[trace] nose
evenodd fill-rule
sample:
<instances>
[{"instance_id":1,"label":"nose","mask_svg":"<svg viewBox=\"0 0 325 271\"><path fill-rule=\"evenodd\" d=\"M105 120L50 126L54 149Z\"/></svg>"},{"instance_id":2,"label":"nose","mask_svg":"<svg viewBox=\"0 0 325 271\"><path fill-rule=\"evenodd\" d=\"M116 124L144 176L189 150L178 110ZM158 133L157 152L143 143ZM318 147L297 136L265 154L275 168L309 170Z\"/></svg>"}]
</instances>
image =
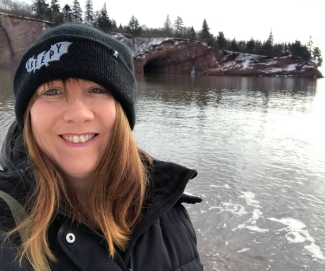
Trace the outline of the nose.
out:
<instances>
[{"instance_id":1,"label":"nose","mask_svg":"<svg viewBox=\"0 0 325 271\"><path fill-rule=\"evenodd\" d=\"M94 118L94 114L90 106L88 105L87 104L85 100L79 97L71 97L71 98L67 100L66 109L63 116L64 120L65 121L69 123L73 123L77 125L81 125L92 120Z\"/></svg>"}]
</instances>

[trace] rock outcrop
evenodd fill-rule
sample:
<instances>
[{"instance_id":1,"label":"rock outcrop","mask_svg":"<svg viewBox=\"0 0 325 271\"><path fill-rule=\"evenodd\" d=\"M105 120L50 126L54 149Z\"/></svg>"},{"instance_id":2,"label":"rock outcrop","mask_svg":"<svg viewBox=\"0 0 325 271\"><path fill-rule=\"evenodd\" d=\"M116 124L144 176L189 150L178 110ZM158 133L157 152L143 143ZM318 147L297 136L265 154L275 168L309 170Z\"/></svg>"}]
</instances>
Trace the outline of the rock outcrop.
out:
<instances>
[{"instance_id":1,"label":"rock outcrop","mask_svg":"<svg viewBox=\"0 0 325 271\"><path fill-rule=\"evenodd\" d=\"M228 75L251 76L284 76L307 77L319 78L323 77L316 64L312 61L307 61L289 56L270 58L264 56L241 53L223 50L216 52L210 47L204 43L197 41L183 39L169 38L143 38L143 37L132 39L131 36L115 33L113 35L133 49L135 69L136 73L162 73L181 74ZM2 13L0 13L0 67L12 67L22 55L29 46L43 31L51 26L50 22Z\"/></svg>"},{"instance_id":2,"label":"rock outcrop","mask_svg":"<svg viewBox=\"0 0 325 271\"><path fill-rule=\"evenodd\" d=\"M17 61L35 39L38 36L42 33L42 31L50 27L51 23L46 21L36 20L36 19L7 14L5 13L0 13L0 67L10 67L14 66Z\"/></svg>"},{"instance_id":3,"label":"rock outcrop","mask_svg":"<svg viewBox=\"0 0 325 271\"><path fill-rule=\"evenodd\" d=\"M158 44L150 45L146 51L140 54L135 55L134 61L135 65L135 71L139 73L147 72L160 73L187 74L222 74L222 69L216 59L214 52L211 47L207 46L201 42L178 39L167 39Z\"/></svg>"},{"instance_id":4,"label":"rock outcrop","mask_svg":"<svg viewBox=\"0 0 325 271\"><path fill-rule=\"evenodd\" d=\"M184 39L170 38L135 38L133 41L130 36L119 34L115 34L115 37L123 42L133 49L135 69L136 73L159 73L182 74L222 74L222 68L218 63L213 49L204 43L197 41L192 41Z\"/></svg>"},{"instance_id":5,"label":"rock outcrop","mask_svg":"<svg viewBox=\"0 0 325 271\"><path fill-rule=\"evenodd\" d=\"M120 39L131 47L134 51L135 70L139 73L164 73L187 74L224 75L249 76L284 76L314 78L321 78L323 77L316 63L312 61L307 61L297 57L293 57L289 55L271 58L264 56L221 50L215 53L212 48L201 42L181 39L159 38L154 39L142 38L137 38L132 43L131 39L120 34L115 36Z\"/></svg>"},{"instance_id":6,"label":"rock outcrop","mask_svg":"<svg viewBox=\"0 0 325 271\"><path fill-rule=\"evenodd\" d=\"M218 62L222 67L224 75L254 76L290 76L295 77L318 78L323 77L316 63L312 61L306 61L301 58L288 55L279 57L269 58L265 56L241 53L223 50L221 50L215 55Z\"/></svg>"}]
</instances>

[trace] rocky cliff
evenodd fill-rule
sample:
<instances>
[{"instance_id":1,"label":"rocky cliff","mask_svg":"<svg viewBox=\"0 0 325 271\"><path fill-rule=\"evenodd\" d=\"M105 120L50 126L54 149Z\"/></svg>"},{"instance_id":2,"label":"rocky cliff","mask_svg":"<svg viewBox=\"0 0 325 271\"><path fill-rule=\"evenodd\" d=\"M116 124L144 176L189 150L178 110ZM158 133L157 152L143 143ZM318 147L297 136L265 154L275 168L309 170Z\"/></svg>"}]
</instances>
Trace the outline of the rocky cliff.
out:
<instances>
[{"instance_id":1,"label":"rocky cliff","mask_svg":"<svg viewBox=\"0 0 325 271\"><path fill-rule=\"evenodd\" d=\"M305 61L299 58L288 56L269 58L265 56L247 54L222 50L214 52L212 48L201 42L182 39L168 38L144 38L142 37L133 39L129 36L115 33L114 36L126 44L133 49L135 69L136 73L164 73L218 75L262 76L285 76L308 77L318 78L323 77L316 65L313 61ZM38 35L51 26L50 22L1 13L0 14L0 67L12 67Z\"/></svg>"},{"instance_id":2,"label":"rocky cliff","mask_svg":"<svg viewBox=\"0 0 325 271\"><path fill-rule=\"evenodd\" d=\"M222 74L222 68L217 62L216 57L212 48L201 42L197 41L192 41L181 39L167 39L153 40L148 43L143 43L136 47L134 53L135 55L134 60L136 73L162 73L185 74Z\"/></svg>"},{"instance_id":3,"label":"rocky cliff","mask_svg":"<svg viewBox=\"0 0 325 271\"><path fill-rule=\"evenodd\" d=\"M306 61L301 58L288 55L279 57L269 58L265 56L241 53L223 50L216 53L216 58L219 64L221 65L224 75L256 76L281 76L304 77L309 78L307 77L319 78L323 77L316 63L312 61Z\"/></svg>"},{"instance_id":4,"label":"rocky cliff","mask_svg":"<svg viewBox=\"0 0 325 271\"><path fill-rule=\"evenodd\" d=\"M166 38L154 39L148 39L139 38L132 44L130 40L125 37L120 35L120 39L134 49L134 56L136 72L141 73L149 72L158 73L198 74L213 75L227 75L250 76L281 76L319 78L323 77L316 63L312 61L306 61L300 58L290 56L290 55L279 57L269 58L265 56L241 53L223 50L215 52L208 46L205 43L180 39L170 39Z\"/></svg>"},{"instance_id":5,"label":"rocky cliff","mask_svg":"<svg viewBox=\"0 0 325 271\"><path fill-rule=\"evenodd\" d=\"M42 33L42 31L50 27L50 22L38 20L32 18L28 18L4 13L0 13L0 67L10 67L14 66L17 61L22 55L28 47L35 39L38 36Z\"/></svg>"}]
</instances>

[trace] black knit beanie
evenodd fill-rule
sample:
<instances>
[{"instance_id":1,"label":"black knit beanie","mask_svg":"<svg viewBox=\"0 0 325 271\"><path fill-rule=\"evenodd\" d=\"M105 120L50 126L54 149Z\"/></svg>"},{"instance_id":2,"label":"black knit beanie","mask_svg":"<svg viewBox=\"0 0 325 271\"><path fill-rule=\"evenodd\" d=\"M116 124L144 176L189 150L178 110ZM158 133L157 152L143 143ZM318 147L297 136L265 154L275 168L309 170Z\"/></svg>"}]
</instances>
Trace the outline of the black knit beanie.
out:
<instances>
[{"instance_id":1,"label":"black knit beanie","mask_svg":"<svg viewBox=\"0 0 325 271\"><path fill-rule=\"evenodd\" d=\"M92 81L104 87L111 92L114 97L121 105L128 119L131 129L133 129L135 124L135 109L136 81L134 75L134 71L132 55L128 47L115 39L109 35L89 26L78 24L64 24L53 28L43 33L32 45L22 58L19 64L14 77L14 93L16 98L15 107L16 118L21 129L24 125L24 115L30 100L38 87L43 83L57 79L77 78Z\"/></svg>"}]
</instances>

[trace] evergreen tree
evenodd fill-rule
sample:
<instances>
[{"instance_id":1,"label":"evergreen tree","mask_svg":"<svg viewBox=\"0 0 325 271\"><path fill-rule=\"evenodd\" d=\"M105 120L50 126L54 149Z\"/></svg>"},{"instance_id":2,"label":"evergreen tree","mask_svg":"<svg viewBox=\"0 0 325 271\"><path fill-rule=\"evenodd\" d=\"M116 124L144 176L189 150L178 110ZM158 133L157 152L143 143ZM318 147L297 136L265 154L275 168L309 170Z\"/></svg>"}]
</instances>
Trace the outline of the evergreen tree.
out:
<instances>
[{"instance_id":1,"label":"evergreen tree","mask_svg":"<svg viewBox=\"0 0 325 271\"><path fill-rule=\"evenodd\" d=\"M273 57L274 53L273 52L273 41L274 43L273 35L272 31L271 31L269 36L266 42L264 43L263 48L263 54L264 54L269 57Z\"/></svg>"},{"instance_id":2,"label":"evergreen tree","mask_svg":"<svg viewBox=\"0 0 325 271\"><path fill-rule=\"evenodd\" d=\"M208 24L207 23L205 18L202 25L201 37L201 41L205 42L206 43L211 46L213 43L213 38L209 30Z\"/></svg>"},{"instance_id":3,"label":"evergreen tree","mask_svg":"<svg viewBox=\"0 0 325 271\"><path fill-rule=\"evenodd\" d=\"M197 38L196 32L195 31L193 27L191 27L190 32L190 37L188 37L192 40L196 40Z\"/></svg>"},{"instance_id":4,"label":"evergreen tree","mask_svg":"<svg viewBox=\"0 0 325 271\"><path fill-rule=\"evenodd\" d=\"M63 20L65 22L72 22L72 11L69 5L67 3L63 8L62 10Z\"/></svg>"},{"instance_id":5,"label":"evergreen tree","mask_svg":"<svg viewBox=\"0 0 325 271\"><path fill-rule=\"evenodd\" d=\"M130 34L133 38L134 37L141 35L142 31L142 29L139 24L138 20L132 15L132 16L126 28L126 32Z\"/></svg>"},{"instance_id":6,"label":"evergreen tree","mask_svg":"<svg viewBox=\"0 0 325 271\"><path fill-rule=\"evenodd\" d=\"M84 18L86 24L91 25L94 23L94 19L93 4L92 0L87 0L86 2Z\"/></svg>"},{"instance_id":7,"label":"evergreen tree","mask_svg":"<svg viewBox=\"0 0 325 271\"><path fill-rule=\"evenodd\" d=\"M230 50L233 51L239 52L240 51L236 40L235 38L231 41L230 46Z\"/></svg>"},{"instance_id":8,"label":"evergreen tree","mask_svg":"<svg viewBox=\"0 0 325 271\"><path fill-rule=\"evenodd\" d=\"M170 19L168 13L166 19L166 21L165 19L163 30L164 28L165 36L166 36L170 35L172 31L172 27Z\"/></svg>"},{"instance_id":9,"label":"evergreen tree","mask_svg":"<svg viewBox=\"0 0 325 271\"><path fill-rule=\"evenodd\" d=\"M275 44L273 47L273 52L274 56L279 56L284 55L285 51L284 48L284 44Z\"/></svg>"},{"instance_id":10,"label":"evergreen tree","mask_svg":"<svg viewBox=\"0 0 325 271\"><path fill-rule=\"evenodd\" d=\"M216 40L219 51L221 49L226 49L227 45L227 41L225 37L223 32L219 32L217 37Z\"/></svg>"},{"instance_id":11,"label":"evergreen tree","mask_svg":"<svg viewBox=\"0 0 325 271\"><path fill-rule=\"evenodd\" d=\"M256 51L253 53L262 55L264 54L263 51L263 45L261 41L257 40L255 40L255 47L254 51Z\"/></svg>"},{"instance_id":12,"label":"evergreen tree","mask_svg":"<svg viewBox=\"0 0 325 271\"><path fill-rule=\"evenodd\" d=\"M284 43L284 52L285 54L289 54L289 48L287 43Z\"/></svg>"},{"instance_id":13,"label":"evergreen tree","mask_svg":"<svg viewBox=\"0 0 325 271\"><path fill-rule=\"evenodd\" d=\"M240 52L245 52L246 50L246 41L242 40L241 40L237 42L238 47Z\"/></svg>"},{"instance_id":14,"label":"evergreen tree","mask_svg":"<svg viewBox=\"0 0 325 271\"><path fill-rule=\"evenodd\" d=\"M108 32L112 30L112 24L107 12L106 5L106 3L104 3L103 7L98 14L98 17L96 23L97 28L98 28L104 31L104 32Z\"/></svg>"},{"instance_id":15,"label":"evergreen tree","mask_svg":"<svg viewBox=\"0 0 325 271\"><path fill-rule=\"evenodd\" d=\"M37 19L46 20L50 20L50 14L49 5L43 0L34 0L32 5L32 9L34 13L35 11L35 16Z\"/></svg>"},{"instance_id":16,"label":"evergreen tree","mask_svg":"<svg viewBox=\"0 0 325 271\"><path fill-rule=\"evenodd\" d=\"M321 53L321 49L320 51L319 47L315 47L313 50L312 55L313 58L316 62L319 67L322 65L323 59Z\"/></svg>"},{"instance_id":17,"label":"evergreen tree","mask_svg":"<svg viewBox=\"0 0 325 271\"><path fill-rule=\"evenodd\" d=\"M132 16L126 28L126 32L130 34L132 36L133 48L135 51L135 37L141 35L142 31L142 29L139 24L138 20L132 15Z\"/></svg>"},{"instance_id":18,"label":"evergreen tree","mask_svg":"<svg viewBox=\"0 0 325 271\"><path fill-rule=\"evenodd\" d=\"M255 43L256 43L254 39L252 37L246 44L246 52L251 54L254 53L255 47Z\"/></svg>"},{"instance_id":19,"label":"evergreen tree","mask_svg":"<svg viewBox=\"0 0 325 271\"><path fill-rule=\"evenodd\" d=\"M74 0L73 2L72 9L72 18L73 22L78 23L82 23L83 19L82 18L82 10L80 4L78 0Z\"/></svg>"},{"instance_id":20,"label":"evergreen tree","mask_svg":"<svg viewBox=\"0 0 325 271\"><path fill-rule=\"evenodd\" d=\"M312 56L314 48L312 38L310 35L309 40L307 44L307 47L310 54Z\"/></svg>"},{"instance_id":21,"label":"evergreen tree","mask_svg":"<svg viewBox=\"0 0 325 271\"><path fill-rule=\"evenodd\" d=\"M112 29L117 29L117 25L115 19L112 19L110 20L111 24L111 29L114 30Z\"/></svg>"},{"instance_id":22,"label":"evergreen tree","mask_svg":"<svg viewBox=\"0 0 325 271\"><path fill-rule=\"evenodd\" d=\"M310 60L311 58L311 56L306 45L302 45L300 41L296 40L295 43L289 44L289 51L291 52L292 56L296 57L300 57L304 59L305 60Z\"/></svg>"},{"instance_id":23,"label":"evergreen tree","mask_svg":"<svg viewBox=\"0 0 325 271\"><path fill-rule=\"evenodd\" d=\"M183 30L184 26L183 27L183 22L182 18L178 16L176 20L175 21L175 27L176 35L177 37L181 37L182 35Z\"/></svg>"},{"instance_id":24,"label":"evergreen tree","mask_svg":"<svg viewBox=\"0 0 325 271\"><path fill-rule=\"evenodd\" d=\"M52 21L54 25L58 25L62 23L63 21L63 16L60 11L60 4L59 6L58 0L51 0L50 13L51 17L51 21Z\"/></svg>"}]
</instances>

